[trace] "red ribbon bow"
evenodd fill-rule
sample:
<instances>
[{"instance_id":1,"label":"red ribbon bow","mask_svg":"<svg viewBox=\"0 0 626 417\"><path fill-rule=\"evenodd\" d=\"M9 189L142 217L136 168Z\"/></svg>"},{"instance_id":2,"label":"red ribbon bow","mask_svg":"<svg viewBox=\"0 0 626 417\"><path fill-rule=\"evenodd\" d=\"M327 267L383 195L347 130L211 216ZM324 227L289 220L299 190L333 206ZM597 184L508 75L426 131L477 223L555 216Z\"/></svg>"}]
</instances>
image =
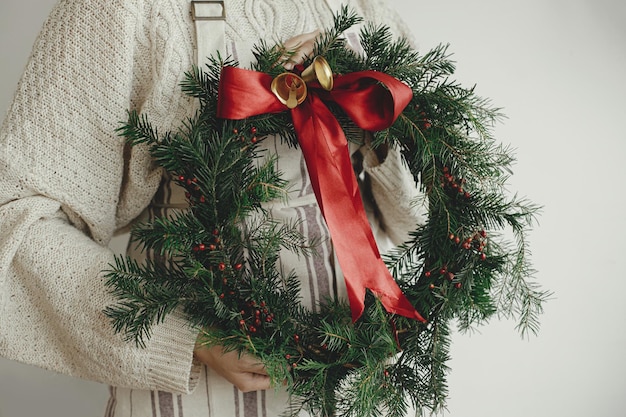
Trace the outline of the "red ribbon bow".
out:
<instances>
[{"instance_id":1,"label":"red ribbon bow","mask_svg":"<svg viewBox=\"0 0 626 417\"><path fill-rule=\"evenodd\" d=\"M353 321L357 320L363 313L366 287L377 295L388 312L426 322L402 292L382 260L364 209L352 165L346 137L335 117L323 102L330 101L336 102L361 129L372 131L383 130L392 124L412 99L412 90L400 81L384 73L373 71L362 71L334 77L334 90L326 92L315 82L308 84L308 94L305 101L291 110L293 123L306 163L316 197L329 229L340 266L344 274ZM219 87L217 116L221 118L232 119L242 119L260 114L281 112L289 109L271 92L272 77L265 73L227 66L222 69Z\"/></svg>"}]
</instances>

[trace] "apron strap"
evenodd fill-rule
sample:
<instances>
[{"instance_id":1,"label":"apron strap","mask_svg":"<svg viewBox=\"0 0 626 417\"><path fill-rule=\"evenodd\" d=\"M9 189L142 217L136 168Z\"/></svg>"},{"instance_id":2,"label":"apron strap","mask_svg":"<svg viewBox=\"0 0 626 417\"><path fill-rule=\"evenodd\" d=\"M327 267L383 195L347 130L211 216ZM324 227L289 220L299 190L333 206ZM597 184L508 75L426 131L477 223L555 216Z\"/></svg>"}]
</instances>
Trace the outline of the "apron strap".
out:
<instances>
[{"instance_id":1,"label":"apron strap","mask_svg":"<svg viewBox=\"0 0 626 417\"><path fill-rule=\"evenodd\" d=\"M226 14L224 1L209 1L191 0L191 15L194 22L196 33L196 39L195 60L198 67L202 69L208 61L208 57L215 54L217 50L223 55L225 51L225 26Z\"/></svg>"}]
</instances>

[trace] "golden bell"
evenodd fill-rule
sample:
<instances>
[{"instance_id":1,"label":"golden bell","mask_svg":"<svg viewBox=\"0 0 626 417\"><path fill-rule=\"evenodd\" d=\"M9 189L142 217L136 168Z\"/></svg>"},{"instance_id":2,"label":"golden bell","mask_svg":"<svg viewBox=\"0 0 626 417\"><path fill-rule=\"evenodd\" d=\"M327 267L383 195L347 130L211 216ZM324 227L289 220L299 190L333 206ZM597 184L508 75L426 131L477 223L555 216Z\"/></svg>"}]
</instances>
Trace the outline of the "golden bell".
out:
<instances>
[{"instance_id":1,"label":"golden bell","mask_svg":"<svg viewBox=\"0 0 626 417\"><path fill-rule=\"evenodd\" d=\"M289 109L293 109L304 101L307 95L307 89L305 81L299 76L290 72L286 72L279 75L273 79L270 87L272 92L274 93L281 103L285 104Z\"/></svg>"},{"instance_id":2,"label":"golden bell","mask_svg":"<svg viewBox=\"0 0 626 417\"><path fill-rule=\"evenodd\" d=\"M329 92L333 87L333 75L332 70L326 59L321 56L316 56L308 67L301 74L302 78L305 82L318 81L322 88Z\"/></svg>"}]
</instances>

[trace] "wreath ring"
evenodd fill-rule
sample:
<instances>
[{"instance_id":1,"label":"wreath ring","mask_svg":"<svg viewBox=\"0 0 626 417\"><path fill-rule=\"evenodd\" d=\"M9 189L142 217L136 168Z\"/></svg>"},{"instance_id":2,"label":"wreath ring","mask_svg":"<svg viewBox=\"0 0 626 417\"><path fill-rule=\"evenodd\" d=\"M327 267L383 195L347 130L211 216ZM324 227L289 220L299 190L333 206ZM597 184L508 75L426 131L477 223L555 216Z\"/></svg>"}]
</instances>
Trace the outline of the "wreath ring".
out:
<instances>
[{"instance_id":1,"label":"wreath ring","mask_svg":"<svg viewBox=\"0 0 626 417\"><path fill-rule=\"evenodd\" d=\"M388 416L404 416L410 402L419 410L440 411L445 405L451 325L455 320L462 331L483 323L494 315L517 316L522 334L536 332L543 303L549 295L529 280L533 275L526 236L539 208L524 199L506 196L504 187L513 158L509 149L496 143L490 129L502 114L487 101L450 79L455 69L445 46L439 46L421 56L405 39L393 39L388 27L365 24L360 33L362 56L347 48L342 33L363 19L344 7L334 18L334 25L319 36L314 54L325 57L336 76L373 70L399 80L411 90L411 98L389 127L372 133L372 147L391 144L399 148L408 167L428 199L428 220L411 232L410 239L385 258L385 263L399 289L426 320L390 313L375 293L366 292L362 313L356 317L344 300L327 300L314 312L300 305L298 276L280 274L276 265L281 247L309 256L312 244L290 224L279 224L265 218L252 226L245 220L265 202L284 196L285 185L272 159L260 160L257 146L266 135L276 135L298 147L293 121L288 113L264 113L235 120L218 117L220 83L225 70L238 64L216 56L206 68L189 71L182 91L200 101L200 111L178 131L158 135L146 117L133 112L119 131L134 146L147 143L156 162L186 189L190 210L134 228L132 238L145 248L167 256L171 261L140 264L120 255L107 273L107 285L120 302L105 309L115 329L142 346L154 325L176 310L182 310L193 327L204 329L205 343L223 345L227 349L251 352L262 360L275 384L283 382L294 399L292 414L303 408L320 415L369 416L385 411ZM290 74L277 64L285 50L262 43L255 49L254 71L272 79ZM344 109L331 105L330 110L342 128L352 124ZM506 239L505 231L511 231L513 243Z\"/></svg>"}]
</instances>

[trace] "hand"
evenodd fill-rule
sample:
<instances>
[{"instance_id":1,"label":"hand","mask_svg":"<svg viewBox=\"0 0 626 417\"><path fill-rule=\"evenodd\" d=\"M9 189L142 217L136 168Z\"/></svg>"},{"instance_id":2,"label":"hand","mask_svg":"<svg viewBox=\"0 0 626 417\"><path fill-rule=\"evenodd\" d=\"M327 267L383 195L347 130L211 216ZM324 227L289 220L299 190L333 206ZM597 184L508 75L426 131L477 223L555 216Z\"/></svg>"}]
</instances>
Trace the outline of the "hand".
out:
<instances>
[{"instance_id":1,"label":"hand","mask_svg":"<svg viewBox=\"0 0 626 417\"><path fill-rule=\"evenodd\" d=\"M208 347L198 344L194 352L194 356L238 388L241 392L247 392L261 390L268 390L271 386L270 379L263 365L259 360L252 356L244 353L240 354L236 351L231 351L225 352L222 346L214 346Z\"/></svg>"},{"instance_id":2,"label":"hand","mask_svg":"<svg viewBox=\"0 0 626 417\"><path fill-rule=\"evenodd\" d=\"M283 65L285 69L292 70L295 66L303 63L305 59L310 56L313 52L316 40L321 30L315 30L315 31L299 35L291 38L283 44L285 50L291 54L284 56Z\"/></svg>"}]
</instances>

